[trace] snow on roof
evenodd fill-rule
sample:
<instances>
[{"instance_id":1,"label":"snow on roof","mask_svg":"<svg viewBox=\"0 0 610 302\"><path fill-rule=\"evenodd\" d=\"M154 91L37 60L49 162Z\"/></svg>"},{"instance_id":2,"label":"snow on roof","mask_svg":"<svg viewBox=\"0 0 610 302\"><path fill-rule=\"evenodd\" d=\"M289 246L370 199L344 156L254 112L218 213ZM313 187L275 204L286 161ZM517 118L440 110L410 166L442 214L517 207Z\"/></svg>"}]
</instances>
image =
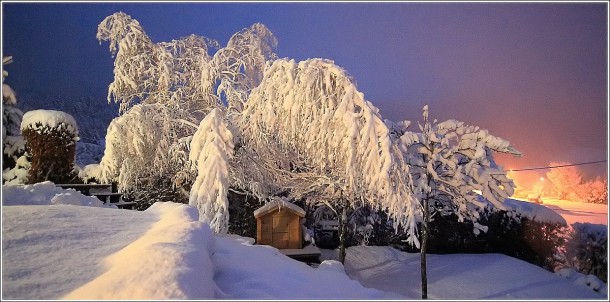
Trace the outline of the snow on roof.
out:
<instances>
[{"instance_id":1,"label":"snow on roof","mask_svg":"<svg viewBox=\"0 0 610 302\"><path fill-rule=\"evenodd\" d=\"M301 208L293 203L289 202L287 198L282 197L280 198L276 198L272 200L260 208L254 211L255 219L274 210L277 208L281 211L284 206L289 210L295 213L301 217L305 217L305 211Z\"/></svg>"},{"instance_id":2,"label":"snow on roof","mask_svg":"<svg viewBox=\"0 0 610 302\"><path fill-rule=\"evenodd\" d=\"M65 124L64 129L72 133L75 137L78 136L78 129L77 124L74 118L69 114L61 111L49 110L33 110L25 113L22 120L21 127L22 131L29 128L34 130L41 131L47 127L51 128L55 128L61 126L61 124Z\"/></svg>"},{"instance_id":3,"label":"snow on roof","mask_svg":"<svg viewBox=\"0 0 610 302\"><path fill-rule=\"evenodd\" d=\"M503 202L508 208L524 217L526 217L531 220L534 221L546 223L555 223L563 225L567 225L566 221L561 215L550 209L542 205L537 204L513 199L507 199Z\"/></svg>"}]
</instances>

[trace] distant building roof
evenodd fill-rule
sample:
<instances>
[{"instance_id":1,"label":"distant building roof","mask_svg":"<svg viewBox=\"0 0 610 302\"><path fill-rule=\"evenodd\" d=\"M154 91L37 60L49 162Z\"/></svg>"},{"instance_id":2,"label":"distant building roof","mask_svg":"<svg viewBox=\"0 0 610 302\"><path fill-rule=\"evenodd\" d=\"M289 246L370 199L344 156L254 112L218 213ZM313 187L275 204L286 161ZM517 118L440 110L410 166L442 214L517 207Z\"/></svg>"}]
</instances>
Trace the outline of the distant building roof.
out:
<instances>
[{"instance_id":1,"label":"distant building roof","mask_svg":"<svg viewBox=\"0 0 610 302\"><path fill-rule=\"evenodd\" d=\"M281 197L283 198L278 198L274 199L258 209L253 212L256 219L261 216L271 212L277 209L281 210L285 209L295 213L296 214L301 217L305 217L305 210L298 206L288 201L288 199Z\"/></svg>"}]
</instances>

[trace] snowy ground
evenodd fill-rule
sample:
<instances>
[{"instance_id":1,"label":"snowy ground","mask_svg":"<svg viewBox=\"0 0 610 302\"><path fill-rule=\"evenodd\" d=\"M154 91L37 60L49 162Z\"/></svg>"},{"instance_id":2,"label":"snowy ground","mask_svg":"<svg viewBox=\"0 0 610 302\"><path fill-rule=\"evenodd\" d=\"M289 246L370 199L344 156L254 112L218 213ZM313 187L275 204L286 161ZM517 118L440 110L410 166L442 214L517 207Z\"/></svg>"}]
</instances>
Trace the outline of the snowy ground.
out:
<instances>
[{"instance_id":1,"label":"snowy ground","mask_svg":"<svg viewBox=\"0 0 610 302\"><path fill-rule=\"evenodd\" d=\"M3 187L2 226L2 299L202 299L419 299L419 254L403 253L388 247L353 247L348 249L345 269L339 262L325 261L317 269L290 259L271 247L251 245L251 240L237 236L219 237L214 235L206 224L198 222L196 210L184 204L157 203L144 212L97 207L84 197L80 204L89 206L74 205L78 194L72 191L69 198L54 198L63 193L41 191L56 190L47 184L38 187L16 188ZM605 300L606 296L593 291L577 280L578 275L568 279L517 259L497 254L477 255L429 255L429 297L440 299L586 299Z\"/></svg>"}]
</instances>

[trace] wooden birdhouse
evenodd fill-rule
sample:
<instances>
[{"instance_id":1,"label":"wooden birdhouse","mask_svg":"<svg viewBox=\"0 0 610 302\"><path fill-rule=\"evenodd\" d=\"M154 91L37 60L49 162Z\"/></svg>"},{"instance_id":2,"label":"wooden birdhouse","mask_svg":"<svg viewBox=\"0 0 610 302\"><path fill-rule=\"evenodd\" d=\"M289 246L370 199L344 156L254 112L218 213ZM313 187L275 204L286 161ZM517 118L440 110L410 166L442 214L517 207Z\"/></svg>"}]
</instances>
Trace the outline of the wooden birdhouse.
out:
<instances>
[{"instance_id":1,"label":"wooden birdhouse","mask_svg":"<svg viewBox=\"0 0 610 302\"><path fill-rule=\"evenodd\" d=\"M264 245L269 245L279 249L301 249L303 245L301 226L301 220L306 215L303 209L284 199L277 199L268 203L262 207L254 211L254 215L257 221L257 244Z\"/></svg>"}]
</instances>

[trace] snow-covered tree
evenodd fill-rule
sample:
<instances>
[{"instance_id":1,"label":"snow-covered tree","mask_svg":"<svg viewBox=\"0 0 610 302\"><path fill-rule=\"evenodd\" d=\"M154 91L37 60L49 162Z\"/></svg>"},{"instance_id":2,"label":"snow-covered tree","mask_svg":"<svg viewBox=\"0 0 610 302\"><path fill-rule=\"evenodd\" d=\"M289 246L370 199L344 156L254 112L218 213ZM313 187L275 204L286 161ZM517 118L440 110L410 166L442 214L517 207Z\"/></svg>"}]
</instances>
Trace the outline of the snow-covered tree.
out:
<instances>
[{"instance_id":1,"label":"snow-covered tree","mask_svg":"<svg viewBox=\"0 0 610 302\"><path fill-rule=\"evenodd\" d=\"M219 48L217 41L196 35L192 35L168 42L153 43L137 21L125 13L119 12L105 18L98 26L97 40L110 42L109 48L112 54L116 55L114 73L114 81L109 86L108 101L113 100L120 104L120 111L125 112L133 103L165 103L172 108L186 110L189 114L198 113L197 119L201 120L211 109L222 107L221 100L230 108L240 112L251 90L258 85L269 62L277 58L273 50L277 46L277 41L269 29L262 24L257 23L234 34L229 41L226 47L222 48L212 57L208 54L209 49Z\"/></svg>"},{"instance_id":2,"label":"snow-covered tree","mask_svg":"<svg viewBox=\"0 0 610 302\"><path fill-rule=\"evenodd\" d=\"M520 152L513 148L508 141L491 135L487 131L476 126L469 126L455 120L448 120L439 124L435 119L432 123L428 120L428 105L423 107L423 124L417 123L422 133L408 132L401 133L399 145L410 168L413 184L414 196L419 202L423 218L421 240L422 299L427 297L426 251L429 233L429 221L436 214L445 215L455 213L460 221L467 219L473 222L475 235L488 228L478 223L479 211L490 204L499 209L506 209L502 202L513 194L514 183L506 176L506 172L495 164L492 155L493 151L520 156Z\"/></svg>"},{"instance_id":3,"label":"snow-covered tree","mask_svg":"<svg viewBox=\"0 0 610 302\"><path fill-rule=\"evenodd\" d=\"M226 234L228 230L228 222L229 218L227 194L229 187L229 160L233 155L234 143L232 134L225 120L224 114L218 109L213 109L201 122L197 131L193 136L189 158L197 168L197 177L190 194L189 204L199 210L199 220L208 223L217 234Z\"/></svg>"},{"instance_id":4,"label":"snow-covered tree","mask_svg":"<svg viewBox=\"0 0 610 302\"><path fill-rule=\"evenodd\" d=\"M305 199L309 202L324 204L335 210L343 227L347 219L346 210L362 204L369 204L375 208L387 208L396 225L406 227L410 240L414 241L416 204L409 193L407 183L408 177L399 150L392 144L388 128L382 120L376 107L365 99L346 72L329 60L313 59L297 63L293 60L280 59L275 61L265 73L260 85L253 90L237 122L242 135L241 143L257 152L259 156L251 158L262 164L254 168L261 170L260 174L269 177L263 181L289 190L291 197Z\"/></svg>"},{"instance_id":5,"label":"snow-covered tree","mask_svg":"<svg viewBox=\"0 0 610 302\"><path fill-rule=\"evenodd\" d=\"M100 164L100 180L106 182L117 181L119 191L128 191L146 183L147 179L157 177L172 178L180 167L176 167L170 159L168 151L179 138L187 135L192 127L179 121L174 121L171 115L171 111L165 106L160 104L139 104L132 107L129 111L113 120L108 127L106 138L106 148Z\"/></svg>"},{"instance_id":6,"label":"snow-covered tree","mask_svg":"<svg viewBox=\"0 0 610 302\"><path fill-rule=\"evenodd\" d=\"M160 73L165 70L164 65L169 63L165 54L158 49L144 31L137 20L122 12L119 12L105 18L99 25L96 37L100 41L109 41L109 50L115 57L114 80L110 85L108 91L108 102L112 99L119 104L121 112L125 111L135 102L144 100L149 94L163 86L168 86L169 75Z\"/></svg>"},{"instance_id":7,"label":"snow-covered tree","mask_svg":"<svg viewBox=\"0 0 610 302\"><path fill-rule=\"evenodd\" d=\"M16 94L10 86L4 83L5 79L8 75L7 71L3 69L3 77L2 75L3 86L2 90L3 94L3 104L2 129L3 173L3 183L8 182L16 184L25 182L29 168L29 162L25 153L25 141L22 137L20 127L23 116L23 112L16 106L17 101ZM3 66L12 63L12 57L3 57Z\"/></svg>"},{"instance_id":8,"label":"snow-covered tree","mask_svg":"<svg viewBox=\"0 0 610 302\"><path fill-rule=\"evenodd\" d=\"M256 24L235 34L226 47L221 49L212 57L208 54L208 50L220 47L216 41L196 35L192 35L168 42L153 43L138 22L120 11L106 18L98 26L97 38L101 41L110 41L110 52L115 56L114 81L109 85L108 100L120 103L120 112L126 115L134 109L141 111L119 123L124 126L111 128L112 132L137 132L150 138L160 131L155 140L146 140L145 149L136 147L137 141L119 142L119 137L110 135L114 142L107 145L107 151L101 163L105 181L118 180L121 189L127 189L135 185L135 181L150 179L150 171L144 168L150 161L147 157L153 156L156 168L163 163L171 162L170 166L175 167L186 164L189 142L199 123L211 110L228 106L240 110L252 89L257 85L267 64L266 60L276 58L271 50L277 43L269 30L263 24ZM170 176L167 169L163 169L157 176L174 179L178 183L188 185L195 175L184 169L173 169ZM134 104L155 105L149 109L151 117L156 109L160 113L152 119L138 119L143 107L135 108ZM135 162L125 159L146 154Z\"/></svg>"},{"instance_id":9,"label":"snow-covered tree","mask_svg":"<svg viewBox=\"0 0 610 302\"><path fill-rule=\"evenodd\" d=\"M579 187L583 182L582 175L579 170L577 166L569 166L572 164L568 162L552 162L548 165L552 167L558 167L549 170L546 175L553 185L557 194L559 198L563 199L570 198L577 198L577 194Z\"/></svg>"},{"instance_id":10,"label":"snow-covered tree","mask_svg":"<svg viewBox=\"0 0 610 302\"><path fill-rule=\"evenodd\" d=\"M582 201L592 203L604 204L608 204L608 185L606 177L598 177L594 180L582 183L579 187L578 192L579 197Z\"/></svg>"},{"instance_id":11,"label":"snow-covered tree","mask_svg":"<svg viewBox=\"0 0 610 302\"><path fill-rule=\"evenodd\" d=\"M226 46L218 51L213 57L212 68L218 80L217 95L224 97L230 110L241 111L251 91L258 86L263 76L264 71L268 66L268 62L274 61L278 56L272 51L277 45L277 40L271 31L264 25L260 23L255 23L251 27L243 29L232 36Z\"/></svg>"}]
</instances>

